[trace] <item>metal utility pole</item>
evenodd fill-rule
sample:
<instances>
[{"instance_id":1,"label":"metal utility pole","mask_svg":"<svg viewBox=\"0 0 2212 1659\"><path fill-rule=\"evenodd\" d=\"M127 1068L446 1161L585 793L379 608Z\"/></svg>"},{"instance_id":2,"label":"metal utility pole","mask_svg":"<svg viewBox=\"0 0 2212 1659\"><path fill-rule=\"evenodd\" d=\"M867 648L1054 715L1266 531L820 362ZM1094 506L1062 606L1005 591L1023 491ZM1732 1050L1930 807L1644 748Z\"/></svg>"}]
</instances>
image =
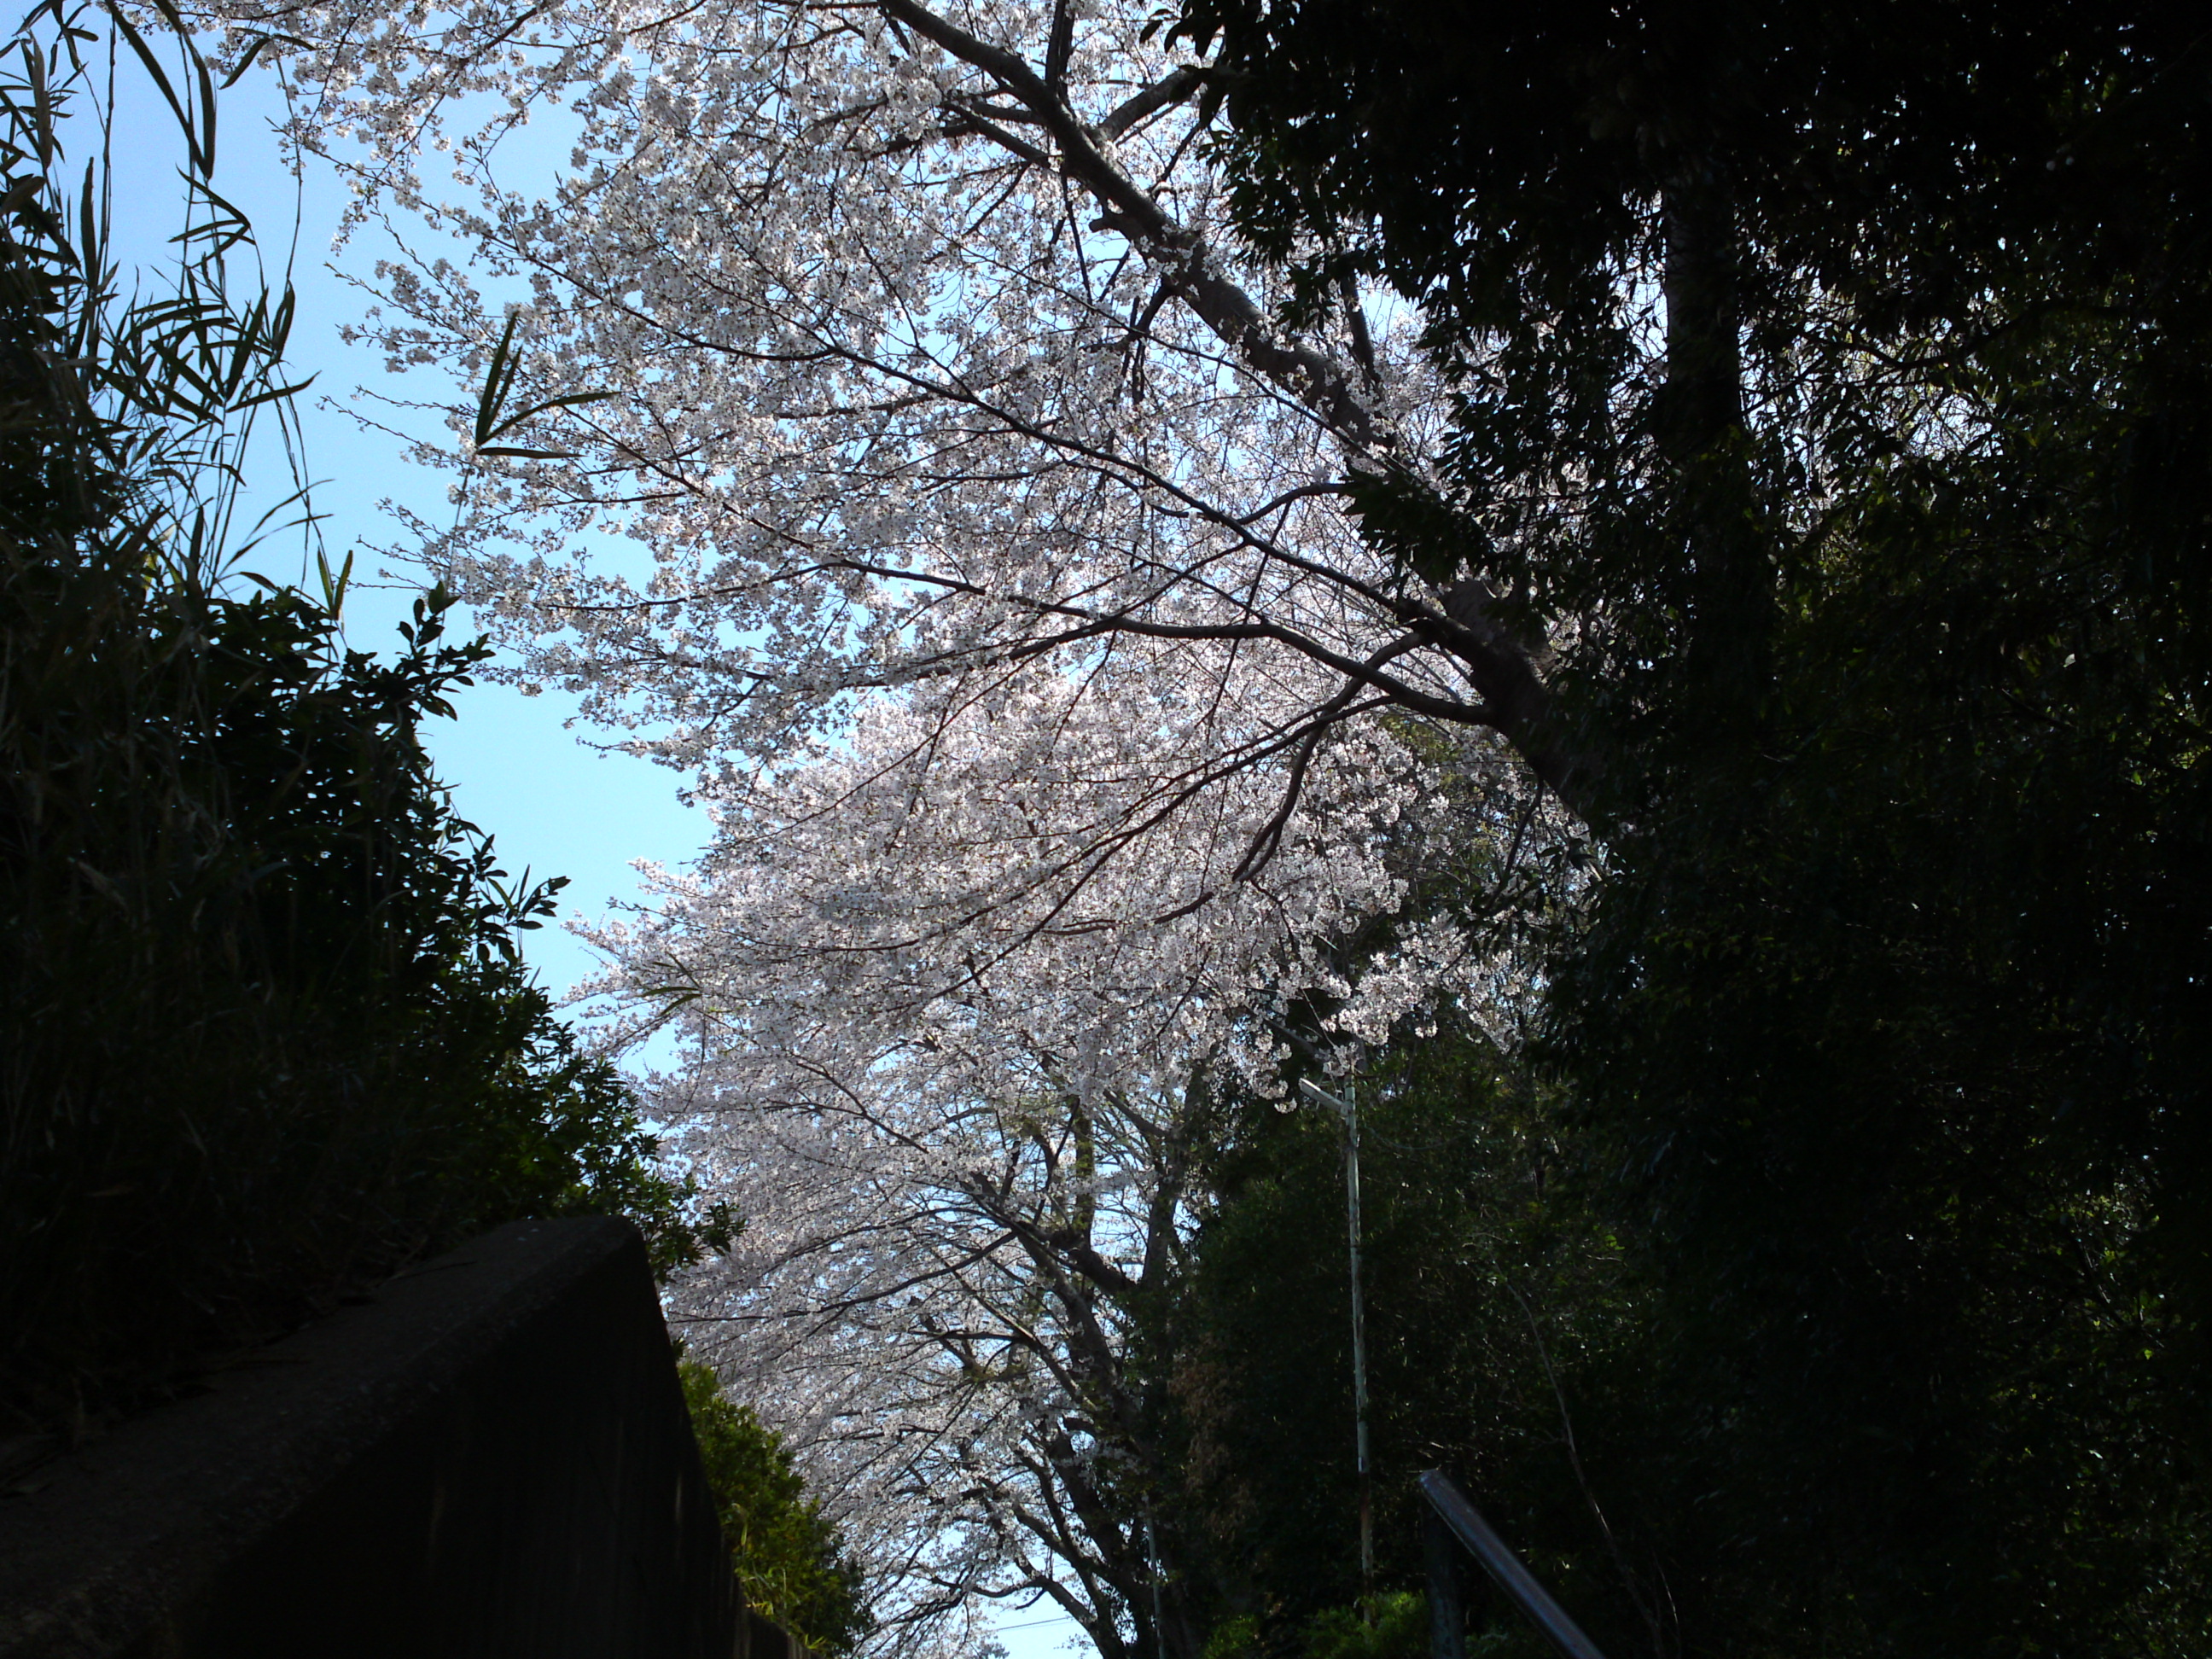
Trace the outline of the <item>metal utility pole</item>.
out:
<instances>
[{"instance_id":1,"label":"metal utility pole","mask_svg":"<svg viewBox=\"0 0 2212 1659\"><path fill-rule=\"evenodd\" d=\"M1149 1498L1146 1504L1145 1530L1150 1581L1154 1653L1161 1659L1165 1659L1167 1650L1165 1643L1161 1583L1162 1574Z\"/></svg>"},{"instance_id":2,"label":"metal utility pole","mask_svg":"<svg viewBox=\"0 0 2212 1659\"><path fill-rule=\"evenodd\" d=\"M1368 1619L1372 1620L1374 1567L1371 1464L1370 1455L1369 1408L1360 1251L1362 1233L1358 1161L1358 1127L1355 1085L1347 1085L1346 1098L1340 1098L1303 1078L1298 1086L1310 1098L1336 1109L1346 1125L1346 1172L1358 1504L1361 1590Z\"/></svg>"}]
</instances>

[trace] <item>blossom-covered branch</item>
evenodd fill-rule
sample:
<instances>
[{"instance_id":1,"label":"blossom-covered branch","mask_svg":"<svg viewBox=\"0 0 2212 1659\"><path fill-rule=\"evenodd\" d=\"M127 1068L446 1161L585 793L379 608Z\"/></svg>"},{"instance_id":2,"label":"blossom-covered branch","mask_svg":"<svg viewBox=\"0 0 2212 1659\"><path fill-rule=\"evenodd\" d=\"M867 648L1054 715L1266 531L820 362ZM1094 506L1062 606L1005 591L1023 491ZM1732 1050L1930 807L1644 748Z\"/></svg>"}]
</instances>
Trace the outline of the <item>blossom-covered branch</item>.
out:
<instances>
[{"instance_id":1,"label":"blossom-covered branch","mask_svg":"<svg viewBox=\"0 0 2212 1659\"><path fill-rule=\"evenodd\" d=\"M1446 872L1504 867L1560 819L1538 786L1569 787L1573 767L1545 746L1541 656L1504 631L1477 569L1423 575L1363 539L1346 495L1357 477L1419 465L1447 409L1401 307L1289 324L1275 274L1228 241L1195 67L1165 55L1137 6L1005 3L483 0L437 12L373 0L219 0L236 49L278 34L311 100L295 136L352 171L367 209L422 212L475 249L467 269L423 254L390 261L365 335L401 363L457 367L485 391L422 456L454 471L458 523L420 526L423 552L519 652L523 678L578 690L588 713L691 777L717 828L697 869L664 874L653 911L601 930L616 1032L672 1024L688 1059L655 1089L708 1178L749 1220L738 1251L689 1279L676 1301L702 1346L792 1441L878 1579L884 1645L969 1644L975 1598L1046 1596L1074 1612L1109 1657L1132 1640L1189 1657L1162 1547L1146 1528L1158 1404L1129 1368L1135 1310L1169 1280L1188 1225L1177 1174L1223 1091L1279 1091L1271 1012L1325 1008L1335 1040L1377 1039L1443 997L1480 1005L1516 973L1468 924L1480 898ZM558 162L524 145L532 122L561 131ZM437 145L453 161L453 185L421 170Z\"/></svg>"}]
</instances>

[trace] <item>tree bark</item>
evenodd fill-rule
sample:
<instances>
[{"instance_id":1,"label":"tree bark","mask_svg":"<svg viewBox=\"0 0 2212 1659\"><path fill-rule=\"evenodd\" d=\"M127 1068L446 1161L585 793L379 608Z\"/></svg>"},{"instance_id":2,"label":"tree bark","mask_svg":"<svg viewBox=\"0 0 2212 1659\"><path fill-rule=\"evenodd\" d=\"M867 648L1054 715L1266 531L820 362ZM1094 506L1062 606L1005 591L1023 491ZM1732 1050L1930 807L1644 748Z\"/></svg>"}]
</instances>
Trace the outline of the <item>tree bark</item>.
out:
<instances>
[{"instance_id":1,"label":"tree bark","mask_svg":"<svg viewBox=\"0 0 2212 1659\"><path fill-rule=\"evenodd\" d=\"M1250 369L1318 416L1357 464L1383 461L1395 441L1370 401L1368 371L1305 342L1283 337L1257 301L1223 272L1207 242L1124 169L1112 152L1111 137L1146 115L1198 89L1200 77L1179 70L1128 100L1097 129L1079 119L1049 73L1041 75L1017 52L979 37L916 0L878 0L884 14L992 77L1052 139L1055 170L1088 191L1102 210L1102 221L1161 261L1170 289ZM1587 818L1590 786L1600 772L1592 755L1558 728L1538 665L1545 651L1516 637L1492 612L1494 590L1478 578L1446 594L1440 610L1412 605L1400 614L1415 633L1463 663L1484 703L1468 714L1498 730L1571 810ZM1042 156L995 128L991 135L1034 162Z\"/></svg>"},{"instance_id":2,"label":"tree bark","mask_svg":"<svg viewBox=\"0 0 2212 1659\"><path fill-rule=\"evenodd\" d=\"M1729 185L1711 165L1696 161L1680 169L1664 189L1662 209L1666 338L1665 375L1656 413L1657 447L1674 475L1667 518L1681 561L1679 601L1686 618L1682 665L1714 737L1736 732L1753 719L1771 678L1772 570L1759 516L1747 446L1741 334L1741 246Z\"/></svg>"}]
</instances>

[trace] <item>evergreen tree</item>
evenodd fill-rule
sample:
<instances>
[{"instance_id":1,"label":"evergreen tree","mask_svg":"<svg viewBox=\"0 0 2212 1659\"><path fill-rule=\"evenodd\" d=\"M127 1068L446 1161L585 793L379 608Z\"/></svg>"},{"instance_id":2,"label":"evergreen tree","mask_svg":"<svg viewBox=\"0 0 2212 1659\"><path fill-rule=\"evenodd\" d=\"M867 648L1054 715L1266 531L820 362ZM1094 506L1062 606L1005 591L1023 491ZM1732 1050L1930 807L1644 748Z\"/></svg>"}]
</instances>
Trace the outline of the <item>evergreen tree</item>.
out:
<instances>
[{"instance_id":1,"label":"evergreen tree","mask_svg":"<svg viewBox=\"0 0 2212 1659\"><path fill-rule=\"evenodd\" d=\"M1653 1290L1645 1340L1668 1431L1634 1517L1673 1598L1662 1644L1698 1652L2192 1652L2212 1628L2204 1551L2212 933L2203 619L2212 411L2202 19L2178 7L1465 6L1198 1L1183 26L1214 41L1241 225L1291 268L1310 313L1362 278L1419 300L1459 395L1450 440L1431 465L1356 477L1365 533L1413 570L1485 584L1499 623L1549 652L1544 723L1575 760L1563 786L1602 842L1605 879L1554 957L1541 1062L1571 1093L1575 1154Z\"/></svg>"}]
</instances>

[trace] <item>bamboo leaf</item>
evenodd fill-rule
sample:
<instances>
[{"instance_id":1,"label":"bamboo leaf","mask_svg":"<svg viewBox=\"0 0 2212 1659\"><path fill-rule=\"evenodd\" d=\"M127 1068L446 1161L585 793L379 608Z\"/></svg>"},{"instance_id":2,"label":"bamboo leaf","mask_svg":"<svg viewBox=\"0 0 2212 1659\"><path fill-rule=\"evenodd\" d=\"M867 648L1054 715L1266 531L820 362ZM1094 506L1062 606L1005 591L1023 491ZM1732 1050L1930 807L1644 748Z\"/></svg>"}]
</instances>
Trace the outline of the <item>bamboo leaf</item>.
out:
<instances>
[{"instance_id":1,"label":"bamboo leaf","mask_svg":"<svg viewBox=\"0 0 2212 1659\"><path fill-rule=\"evenodd\" d=\"M120 9L111 4L109 11L123 37L134 52L172 110L185 137L188 152L196 167L204 174L211 172L211 165L204 165L198 135L191 118L167 75L143 36Z\"/></svg>"},{"instance_id":2,"label":"bamboo leaf","mask_svg":"<svg viewBox=\"0 0 2212 1659\"><path fill-rule=\"evenodd\" d=\"M501 337L494 349L479 401L475 428L475 441L479 447L489 441L501 428L496 423L514 376L511 352L513 338L519 319L519 313L510 313Z\"/></svg>"},{"instance_id":3,"label":"bamboo leaf","mask_svg":"<svg viewBox=\"0 0 2212 1659\"><path fill-rule=\"evenodd\" d=\"M273 43L281 43L305 48L309 43L299 36L279 33L266 33L252 36L240 61L221 84L220 89L227 90L237 82L258 59L264 51Z\"/></svg>"},{"instance_id":4,"label":"bamboo leaf","mask_svg":"<svg viewBox=\"0 0 2212 1659\"><path fill-rule=\"evenodd\" d=\"M317 375L311 375L305 380L290 385L270 388L237 403L232 406L235 411L243 411L266 403L294 397L311 386Z\"/></svg>"},{"instance_id":5,"label":"bamboo leaf","mask_svg":"<svg viewBox=\"0 0 2212 1659\"><path fill-rule=\"evenodd\" d=\"M514 339L520 319L520 312L510 313L490 360L478 403L473 436L477 455L534 459L573 459L579 452L495 445L495 441L545 412L606 400L617 395L610 391L573 393L540 401L510 415L503 413L519 373L519 358L514 349Z\"/></svg>"},{"instance_id":6,"label":"bamboo leaf","mask_svg":"<svg viewBox=\"0 0 2212 1659\"><path fill-rule=\"evenodd\" d=\"M548 410L590 404L611 398L617 395L610 390L568 395L546 400L525 409L508 418L492 429L489 435L495 438Z\"/></svg>"}]
</instances>

